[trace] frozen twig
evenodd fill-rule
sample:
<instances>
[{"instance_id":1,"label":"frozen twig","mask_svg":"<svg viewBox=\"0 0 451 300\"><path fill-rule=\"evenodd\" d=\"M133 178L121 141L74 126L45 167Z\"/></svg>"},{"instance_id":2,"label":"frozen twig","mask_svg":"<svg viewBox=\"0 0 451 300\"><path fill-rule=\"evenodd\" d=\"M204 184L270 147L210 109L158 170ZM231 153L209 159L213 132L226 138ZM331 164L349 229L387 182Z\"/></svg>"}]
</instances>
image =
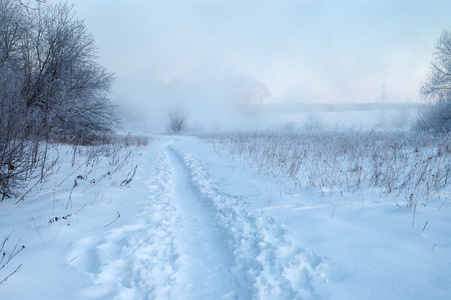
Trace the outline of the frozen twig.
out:
<instances>
[{"instance_id":1,"label":"frozen twig","mask_svg":"<svg viewBox=\"0 0 451 300\"><path fill-rule=\"evenodd\" d=\"M44 246L45 246L45 244L43 240L37 227L37 224L36 224L33 216L31 216L32 218L32 220L35 226L35 228L41 241Z\"/></svg>"},{"instance_id":2,"label":"frozen twig","mask_svg":"<svg viewBox=\"0 0 451 300\"><path fill-rule=\"evenodd\" d=\"M106 227L112 224L117 221L120 217L120 213L118 212L117 211L117 215L115 220L114 220L110 223L104 226L105 227Z\"/></svg>"},{"instance_id":3,"label":"frozen twig","mask_svg":"<svg viewBox=\"0 0 451 300\"><path fill-rule=\"evenodd\" d=\"M5 282L13 275L19 271L19 270L22 266L22 264L20 264L16 269L2 280L0 281L0 285Z\"/></svg>"}]
</instances>

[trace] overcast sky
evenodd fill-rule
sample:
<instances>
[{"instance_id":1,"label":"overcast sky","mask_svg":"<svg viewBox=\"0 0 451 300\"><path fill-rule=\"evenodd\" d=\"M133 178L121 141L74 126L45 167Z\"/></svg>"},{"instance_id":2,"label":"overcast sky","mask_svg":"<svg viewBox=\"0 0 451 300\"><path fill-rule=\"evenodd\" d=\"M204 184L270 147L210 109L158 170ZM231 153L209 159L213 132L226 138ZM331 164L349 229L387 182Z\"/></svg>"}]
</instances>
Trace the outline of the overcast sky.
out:
<instances>
[{"instance_id":1,"label":"overcast sky","mask_svg":"<svg viewBox=\"0 0 451 300\"><path fill-rule=\"evenodd\" d=\"M116 74L117 78L126 78L160 83L183 82L207 83L237 76L247 76L263 82L269 88L274 102L375 102L384 84L389 102L420 101L418 90L430 64L433 44L443 30L450 27L451 1L384 0L376 1L363 0L345 1L334 0L314 1L301 1L197 0L176 1L136 0L68 0L74 5L78 18L85 19L86 24L96 39L100 63Z\"/></svg>"}]
</instances>

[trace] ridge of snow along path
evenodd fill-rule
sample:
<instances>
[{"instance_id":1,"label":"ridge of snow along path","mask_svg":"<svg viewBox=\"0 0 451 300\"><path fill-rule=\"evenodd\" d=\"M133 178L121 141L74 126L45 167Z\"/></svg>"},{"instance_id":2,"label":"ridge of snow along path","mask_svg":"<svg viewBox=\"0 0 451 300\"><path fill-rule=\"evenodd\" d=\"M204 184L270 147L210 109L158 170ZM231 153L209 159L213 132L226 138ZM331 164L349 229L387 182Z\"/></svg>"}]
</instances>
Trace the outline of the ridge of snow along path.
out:
<instances>
[{"instance_id":1,"label":"ridge of snow along path","mask_svg":"<svg viewBox=\"0 0 451 300\"><path fill-rule=\"evenodd\" d=\"M165 153L159 150L155 163L148 167L149 157L144 162L145 171L140 176L151 177L151 172L155 172L156 176L147 182L148 192L148 198L138 199L135 203L139 205L137 214L131 219L129 224L110 230L103 238L96 237L88 237L78 242L82 245L67 257L78 257L88 253L87 260L81 267L87 272L92 274L93 285L83 291L84 295L92 298L117 299L154 299L169 298L173 292L172 290L177 277L179 255L175 246L176 233L179 229L176 209L173 204L173 169ZM92 270L92 266L98 267Z\"/></svg>"},{"instance_id":2,"label":"ridge of snow along path","mask_svg":"<svg viewBox=\"0 0 451 300\"><path fill-rule=\"evenodd\" d=\"M201 202L203 207L197 212L201 215L208 211L214 214L210 226L219 227L214 230L220 229L218 242L215 247L223 252L225 247L228 252L224 255L230 265L230 269L225 271L231 272L230 276L233 281L229 288L224 290L223 298L256 299L304 299L315 295L309 283L318 272L314 270L321 262L320 258L308 251L302 249L287 240L284 227L278 225L269 217L263 215L259 217L252 216L246 209L246 204L240 196L227 195L219 191L199 161L181 148L171 146L169 152L173 162L178 165L179 174L187 173L191 179L186 188L198 195L190 200ZM199 298L218 299L207 294ZM208 230L209 224L204 224L202 231ZM218 277L210 277L217 285ZM208 269L216 264L206 264ZM198 245L194 247L202 247L202 244Z\"/></svg>"}]
</instances>

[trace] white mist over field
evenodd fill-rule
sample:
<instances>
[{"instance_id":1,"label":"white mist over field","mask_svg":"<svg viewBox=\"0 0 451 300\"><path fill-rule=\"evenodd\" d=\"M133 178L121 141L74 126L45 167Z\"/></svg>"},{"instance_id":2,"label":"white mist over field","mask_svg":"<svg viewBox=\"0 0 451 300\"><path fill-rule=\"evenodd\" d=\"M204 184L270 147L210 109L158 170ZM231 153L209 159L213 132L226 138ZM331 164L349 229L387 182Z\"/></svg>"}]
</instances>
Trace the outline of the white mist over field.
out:
<instances>
[{"instance_id":1,"label":"white mist over field","mask_svg":"<svg viewBox=\"0 0 451 300\"><path fill-rule=\"evenodd\" d=\"M264 84L270 96L264 99L263 103L367 103L380 101L380 91L385 86L387 103L420 103L419 86L428 71L434 41L449 24L448 15L451 4L444 1L357 1L353 0L339 1L271 1L224 1L220 0L166 1L72 0L78 18L84 19L97 42L99 62L115 74L117 80L111 97L126 114L126 121L132 119L155 131L161 130L169 106L181 106L189 112L191 127L207 129L221 127L225 129L244 127L272 127L274 118L279 121L281 116L265 116L255 119L252 112L237 109L227 91L228 82L245 78ZM58 0L49 0L49 4Z\"/></svg>"},{"instance_id":2,"label":"white mist over field","mask_svg":"<svg viewBox=\"0 0 451 300\"><path fill-rule=\"evenodd\" d=\"M369 130L376 129L408 129L414 120L421 106L414 103L387 103L349 104L340 103L332 104L281 103L272 103L268 101L249 103L239 103L234 95L237 87L236 82L250 80L246 78L230 79L226 81L211 81L207 84L203 83L173 82L165 84L160 84L121 78L117 80L114 93L124 118L124 126L126 130L154 132L159 133L165 131L169 111L174 108L181 108L188 116L188 127L191 132L207 132L221 130L255 130L259 129L282 130L305 130L309 131L324 130L347 129Z\"/></svg>"},{"instance_id":3,"label":"white mist over field","mask_svg":"<svg viewBox=\"0 0 451 300\"><path fill-rule=\"evenodd\" d=\"M196 130L209 130L217 128L228 129L236 129L241 126L245 128L255 123L256 116L251 116L247 113L242 111L240 107L229 95L228 87L212 81L208 84L198 84L186 82L173 82L165 84L154 83L143 81L136 81L129 79L122 79L117 82L115 94L119 105L119 109L124 112L125 125L135 129L148 131L161 132L164 128L169 110L173 108L180 108L188 114L189 124L190 128Z\"/></svg>"}]
</instances>

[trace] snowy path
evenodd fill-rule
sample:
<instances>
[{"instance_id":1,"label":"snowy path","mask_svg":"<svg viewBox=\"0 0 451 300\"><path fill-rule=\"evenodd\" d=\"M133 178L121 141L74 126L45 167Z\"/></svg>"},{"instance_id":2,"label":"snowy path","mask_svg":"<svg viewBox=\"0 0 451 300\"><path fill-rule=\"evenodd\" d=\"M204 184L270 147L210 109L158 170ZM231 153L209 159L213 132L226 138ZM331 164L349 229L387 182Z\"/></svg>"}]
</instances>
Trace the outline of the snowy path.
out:
<instances>
[{"instance_id":1,"label":"snowy path","mask_svg":"<svg viewBox=\"0 0 451 300\"><path fill-rule=\"evenodd\" d=\"M165 149L171 163L173 172L174 186L173 202L177 208L181 227L178 233L178 249L182 252L180 259L181 269L178 277L179 283L176 293L176 299L220 299L228 295L230 291L236 290L236 284L230 272L232 257L223 243L221 230L216 223L213 215L199 195L192 184L189 171L179 156L168 145Z\"/></svg>"},{"instance_id":2,"label":"snowy path","mask_svg":"<svg viewBox=\"0 0 451 300\"><path fill-rule=\"evenodd\" d=\"M127 165L116 174L116 179L109 176L117 167L112 162L113 156L105 158L111 163L98 164L103 168L95 171L77 171L86 178L73 192L73 209L65 210L67 191L74 185L67 179L59 192L49 193L50 201L31 202L24 214L23 235L30 231L27 245L36 255L23 262L26 267L34 265L33 272L17 273L6 289L0 290L0 295L12 300L22 282L33 282L33 289L22 290L20 299L46 298L53 299L93 299L319 299L319 294L312 283L323 276L324 265L319 257L294 243L284 226L277 223L265 213L249 208L249 196L241 194L239 186L226 192L209 173L207 167L189 142L195 139L163 137L147 148L141 148L130 157ZM44 214L52 203L57 205L52 215L72 215L65 223L48 223ZM126 188L117 186L135 165L139 166L132 184ZM28 220L30 215L38 215L37 211L42 215L36 224ZM55 259L48 260L49 249L54 249ZM79 176L68 167L68 178ZM56 191L58 179L52 188Z\"/></svg>"},{"instance_id":3,"label":"snowy path","mask_svg":"<svg viewBox=\"0 0 451 300\"><path fill-rule=\"evenodd\" d=\"M213 276L215 272L221 277L208 277L208 284L218 292L223 291L223 298L254 299L295 299L316 298L315 292L311 290L310 281L317 276L315 268L321 263L320 259L310 252L300 248L287 239L285 229L275 223L272 219L265 215L256 217L249 213L244 198L239 195L233 196L221 192L199 161L184 149L176 146L168 148L168 154L180 177L184 177L177 189L179 195L195 195L191 199L196 204L185 203L185 217L194 217L202 214L197 223L202 226L186 223L187 236L198 230L196 237L207 236L206 240L201 239L208 245L203 255L213 255L206 261L201 261L204 267L210 268L215 265L222 272L210 271ZM187 242L188 248L193 247L198 250L202 246ZM204 299L217 299L217 297L200 297ZM230 275L225 275L227 268ZM217 285L224 280L221 286Z\"/></svg>"},{"instance_id":4,"label":"snowy path","mask_svg":"<svg viewBox=\"0 0 451 300\"><path fill-rule=\"evenodd\" d=\"M248 213L244 197L228 195L219 191L200 162L173 140L168 140L158 148L155 163L143 158L147 174L140 174L148 187L149 196L145 199L135 199L134 204L139 212L125 225L113 228L101 237L95 235L86 237L77 243L68 257L78 257L72 264L90 275L93 284L82 293L89 298L116 299L288 299L315 298L309 283L314 274L314 268L320 264L320 259L286 240L285 230L265 215L255 217ZM146 181L146 176L152 178Z\"/></svg>"}]
</instances>

